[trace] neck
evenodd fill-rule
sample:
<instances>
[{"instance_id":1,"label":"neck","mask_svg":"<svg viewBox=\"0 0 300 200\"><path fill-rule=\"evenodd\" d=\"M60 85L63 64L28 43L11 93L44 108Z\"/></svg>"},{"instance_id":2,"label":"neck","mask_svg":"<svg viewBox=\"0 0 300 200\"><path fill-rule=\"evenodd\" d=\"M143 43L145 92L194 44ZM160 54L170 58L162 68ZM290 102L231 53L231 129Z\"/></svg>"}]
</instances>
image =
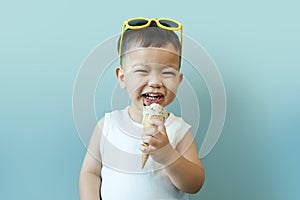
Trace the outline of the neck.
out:
<instances>
[{"instance_id":1,"label":"neck","mask_svg":"<svg viewBox=\"0 0 300 200\"><path fill-rule=\"evenodd\" d=\"M130 104L128 111L128 113L131 119L136 122L139 123L143 122L142 121L143 116L142 115L142 110L131 105Z\"/></svg>"}]
</instances>

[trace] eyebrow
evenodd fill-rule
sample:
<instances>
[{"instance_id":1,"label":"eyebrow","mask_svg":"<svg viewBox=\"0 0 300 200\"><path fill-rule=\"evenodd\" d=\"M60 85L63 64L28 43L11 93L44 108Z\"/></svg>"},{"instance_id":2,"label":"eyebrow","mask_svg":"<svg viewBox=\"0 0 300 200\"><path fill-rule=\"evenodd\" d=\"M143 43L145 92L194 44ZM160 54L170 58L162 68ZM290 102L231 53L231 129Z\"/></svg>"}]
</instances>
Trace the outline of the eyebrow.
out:
<instances>
[{"instance_id":1,"label":"eyebrow","mask_svg":"<svg viewBox=\"0 0 300 200\"><path fill-rule=\"evenodd\" d=\"M137 63L133 65L132 64L132 68L135 68L140 66L150 68L151 66L147 64L141 63Z\"/></svg>"},{"instance_id":2,"label":"eyebrow","mask_svg":"<svg viewBox=\"0 0 300 200\"><path fill-rule=\"evenodd\" d=\"M179 69L179 66L171 64L167 65L169 64L160 64L158 65L162 66L163 69L168 68L172 68L179 71L180 67ZM135 68L140 66L144 67L151 68L151 65L143 63L137 63L133 65L132 64L132 68Z\"/></svg>"}]
</instances>

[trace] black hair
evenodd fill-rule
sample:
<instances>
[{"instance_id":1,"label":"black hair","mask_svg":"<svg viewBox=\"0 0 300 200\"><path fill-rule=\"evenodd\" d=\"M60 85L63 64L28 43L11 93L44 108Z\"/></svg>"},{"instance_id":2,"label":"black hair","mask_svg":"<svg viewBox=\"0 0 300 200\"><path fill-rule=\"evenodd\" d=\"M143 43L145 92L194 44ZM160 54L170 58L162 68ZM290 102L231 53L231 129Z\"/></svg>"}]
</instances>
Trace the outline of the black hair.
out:
<instances>
[{"instance_id":1,"label":"black hair","mask_svg":"<svg viewBox=\"0 0 300 200\"><path fill-rule=\"evenodd\" d=\"M139 29L126 29L123 36L122 43L122 51L120 56L121 56L127 51L134 46L143 47L159 47L157 48L163 47L169 44L172 44L178 53L180 54L181 49L181 45L180 41L178 37L173 31L164 29L157 27L156 23L155 22L151 22L150 26L145 28ZM118 41L118 46L117 50L119 51L120 41L120 37ZM180 67L181 59L181 55L179 55L180 57L179 61L179 65Z\"/></svg>"}]
</instances>

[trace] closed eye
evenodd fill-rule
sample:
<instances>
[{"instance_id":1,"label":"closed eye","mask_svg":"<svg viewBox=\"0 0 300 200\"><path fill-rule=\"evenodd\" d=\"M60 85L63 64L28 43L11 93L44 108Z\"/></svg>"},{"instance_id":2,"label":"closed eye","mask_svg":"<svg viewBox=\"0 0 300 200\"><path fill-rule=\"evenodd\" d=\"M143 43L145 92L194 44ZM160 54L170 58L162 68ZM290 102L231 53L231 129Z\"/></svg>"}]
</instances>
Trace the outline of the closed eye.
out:
<instances>
[{"instance_id":1,"label":"closed eye","mask_svg":"<svg viewBox=\"0 0 300 200\"><path fill-rule=\"evenodd\" d=\"M133 72L142 73L147 73L147 70L136 70Z\"/></svg>"},{"instance_id":2,"label":"closed eye","mask_svg":"<svg viewBox=\"0 0 300 200\"><path fill-rule=\"evenodd\" d=\"M175 76L177 74L175 72L169 71L165 71L167 72L162 72L163 75L170 76Z\"/></svg>"}]
</instances>

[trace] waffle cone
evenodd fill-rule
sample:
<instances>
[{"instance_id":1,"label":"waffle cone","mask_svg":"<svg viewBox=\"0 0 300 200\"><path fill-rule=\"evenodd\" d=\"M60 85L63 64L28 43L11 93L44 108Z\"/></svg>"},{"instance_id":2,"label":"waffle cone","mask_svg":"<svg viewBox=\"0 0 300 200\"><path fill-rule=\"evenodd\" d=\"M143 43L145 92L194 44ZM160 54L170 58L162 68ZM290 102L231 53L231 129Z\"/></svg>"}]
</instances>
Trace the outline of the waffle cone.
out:
<instances>
[{"instance_id":1,"label":"waffle cone","mask_svg":"<svg viewBox=\"0 0 300 200\"><path fill-rule=\"evenodd\" d=\"M149 157L149 154L142 153L142 162L141 169L143 169Z\"/></svg>"},{"instance_id":2,"label":"waffle cone","mask_svg":"<svg viewBox=\"0 0 300 200\"><path fill-rule=\"evenodd\" d=\"M144 128L151 126L151 124L149 124L149 121L152 120L159 120L163 122L164 122L166 118L164 117L166 116L160 115L151 115L151 117L149 113L144 113L143 118L142 124ZM142 162L141 169L143 169L149 157L149 154L142 153ZM146 146L149 144L144 144L142 145Z\"/></svg>"}]
</instances>

